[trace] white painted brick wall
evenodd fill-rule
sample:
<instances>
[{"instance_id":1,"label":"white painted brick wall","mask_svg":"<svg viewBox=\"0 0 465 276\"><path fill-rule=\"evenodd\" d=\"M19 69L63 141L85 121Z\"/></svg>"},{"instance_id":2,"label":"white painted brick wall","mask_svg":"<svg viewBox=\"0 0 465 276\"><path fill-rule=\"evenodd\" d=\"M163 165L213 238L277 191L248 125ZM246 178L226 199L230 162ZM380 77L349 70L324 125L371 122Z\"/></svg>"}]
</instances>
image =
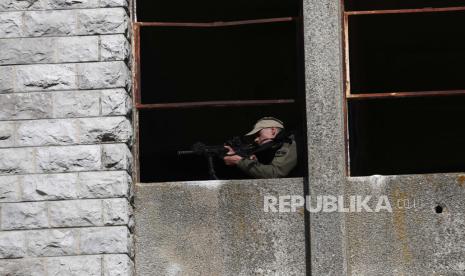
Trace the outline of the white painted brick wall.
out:
<instances>
[{"instance_id":1,"label":"white painted brick wall","mask_svg":"<svg viewBox=\"0 0 465 276\"><path fill-rule=\"evenodd\" d=\"M85 9L29 11L0 13L0 35L4 38L8 38L56 36L81 36L95 34L111 34L126 33L128 29L128 24L129 18L125 9L117 8Z\"/></svg>"},{"instance_id":2,"label":"white painted brick wall","mask_svg":"<svg viewBox=\"0 0 465 276\"><path fill-rule=\"evenodd\" d=\"M94 275L117 276L134 275L132 233L133 219L131 202L132 192L131 170L132 158L130 149L133 139L130 117L132 108L131 89L130 54L128 0L0 0L0 249L0 275Z\"/></svg>"},{"instance_id":3,"label":"white painted brick wall","mask_svg":"<svg viewBox=\"0 0 465 276\"><path fill-rule=\"evenodd\" d=\"M131 179L128 173L124 171L101 171L99 172L89 172L49 174L9 175L0 176L0 203L17 202L43 201L52 200L81 199L127 198L131 197Z\"/></svg>"},{"instance_id":4,"label":"white painted brick wall","mask_svg":"<svg viewBox=\"0 0 465 276\"><path fill-rule=\"evenodd\" d=\"M70 37L59 37L45 38L41 37L35 38L26 38L6 39L0 40L0 47L2 50L0 53L0 65L29 64L35 64L44 63L48 64L57 63L84 62L111 61L124 60L128 59L129 53L129 43L125 36L121 34L119 35L101 35ZM1 70L11 70L11 67L5 67Z\"/></svg>"},{"instance_id":5,"label":"white painted brick wall","mask_svg":"<svg viewBox=\"0 0 465 276\"><path fill-rule=\"evenodd\" d=\"M20 275L43 276L54 275L97 276L106 275L104 276L134 275L133 264L127 254L110 254L108 255L88 255L59 257L37 258L33 258L6 260L0 260L0 275Z\"/></svg>"},{"instance_id":6,"label":"white painted brick wall","mask_svg":"<svg viewBox=\"0 0 465 276\"><path fill-rule=\"evenodd\" d=\"M103 253L110 254L130 254L132 238L126 226L114 226L110 227L89 227L71 228L49 229L34 230L12 231L4 231L0 233L0 258L46 257L71 256L85 254Z\"/></svg>"},{"instance_id":7,"label":"white painted brick wall","mask_svg":"<svg viewBox=\"0 0 465 276\"><path fill-rule=\"evenodd\" d=\"M53 118L97 117L101 116L120 115L128 115L131 110L131 101L130 97L125 90L121 89L96 90L88 91L83 90L75 91L55 91L52 93L47 92L25 93L0 94L0 101L2 104L0 111L0 120L36 119Z\"/></svg>"},{"instance_id":8,"label":"white painted brick wall","mask_svg":"<svg viewBox=\"0 0 465 276\"><path fill-rule=\"evenodd\" d=\"M38 0L23 1L13 0L3 0L0 3L0 11L5 11L29 10L34 10L61 9L71 9L88 8L111 7L128 7L128 0L102 0L98 1L94 0Z\"/></svg>"},{"instance_id":9,"label":"white painted brick wall","mask_svg":"<svg viewBox=\"0 0 465 276\"><path fill-rule=\"evenodd\" d=\"M65 119L32 120L20 121L0 121L0 148L17 147L42 146L87 144L104 143L129 143L132 137L131 126L130 120L123 116L115 117L97 117L93 118Z\"/></svg>"}]
</instances>

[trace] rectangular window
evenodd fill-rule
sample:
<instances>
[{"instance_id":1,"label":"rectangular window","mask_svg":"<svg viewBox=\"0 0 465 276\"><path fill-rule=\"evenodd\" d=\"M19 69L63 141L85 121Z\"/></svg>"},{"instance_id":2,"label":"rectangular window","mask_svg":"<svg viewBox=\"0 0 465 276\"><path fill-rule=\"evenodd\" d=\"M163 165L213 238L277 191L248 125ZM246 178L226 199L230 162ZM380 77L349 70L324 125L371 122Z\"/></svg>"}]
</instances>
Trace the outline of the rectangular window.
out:
<instances>
[{"instance_id":1,"label":"rectangular window","mask_svg":"<svg viewBox=\"0 0 465 276\"><path fill-rule=\"evenodd\" d=\"M146 81L141 82L141 103L146 104L197 101L259 100L295 98L297 91L297 82L296 29L296 24L291 20L282 22L209 28L177 27L145 27L141 28L141 64L141 78Z\"/></svg>"},{"instance_id":2,"label":"rectangular window","mask_svg":"<svg viewBox=\"0 0 465 276\"><path fill-rule=\"evenodd\" d=\"M284 121L287 129L295 131L303 142L305 119L305 106L302 22L302 1L203 1L199 3L190 1L160 1L138 0L136 9L137 20L133 25L135 44L136 81L134 85L138 134L136 159L137 165L137 178L142 182L201 180L209 179L207 161L201 156L177 156L177 150L188 150L195 142L203 142L212 145L221 145L228 139L246 134L259 117L274 116ZM247 178L236 168L226 167L221 160L215 160L215 166L220 179ZM300 154L299 166L292 176L301 176L304 171L305 154ZM305 141L299 145L305 151Z\"/></svg>"},{"instance_id":3,"label":"rectangular window","mask_svg":"<svg viewBox=\"0 0 465 276\"><path fill-rule=\"evenodd\" d=\"M465 79L462 75L462 66L465 62L465 29L461 27L465 22L465 1L367 1L345 0L343 14L345 69L345 89L349 168L349 174L353 176L363 176L377 174L403 174L453 172L464 171L465 161L462 157L465 153L465 147L461 139L465 132L458 124L465 111Z\"/></svg>"}]
</instances>

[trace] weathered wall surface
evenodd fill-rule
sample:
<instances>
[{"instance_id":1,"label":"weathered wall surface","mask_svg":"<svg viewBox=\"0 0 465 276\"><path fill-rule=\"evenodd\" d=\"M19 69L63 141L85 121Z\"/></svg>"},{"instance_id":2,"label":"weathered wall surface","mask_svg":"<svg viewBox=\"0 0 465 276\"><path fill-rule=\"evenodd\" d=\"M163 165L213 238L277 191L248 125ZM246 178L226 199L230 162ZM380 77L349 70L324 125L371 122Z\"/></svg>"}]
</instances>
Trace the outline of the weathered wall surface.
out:
<instances>
[{"instance_id":1,"label":"weathered wall surface","mask_svg":"<svg viewBox=\"0 0 465 276\"><path fill-rule=\"evenodd\" d=\"M463 240L465 232L465 183L465 174L400 175L394 176L347 177L345 172L344 123L344 109L342 68L340 7L338 1L304 0L307 102L307 107L309 158L309 185L310 195L314 197L320 195L346 196L346 206L349 196L371 196L375 205L380 196L387 196L392 208L392 212L314 213L310 215L310 235L311 275L465 275L465 246Z\"/></svg>"},{"instance_id":2,"label":"weathered wall surface","mask_svg":"<svg viewBox=\"0 0 465 276\"><path fill-rule=\"evenodd\" d=\"M264 211L264 196L303 195L303 179L292 178L288 179L244 180L227 180L175 183L136 184L136 267L137 275L144 276L161 275L305 275L305 235L303 209L289 213L273 213Z\"/></svg>"},{"instance_id":3,"label":"weathered wall surface","mask_svg":"<svg viewBox=\"0 0 465 276\"><path fill-rule=\"evenodd\" d=\"M465 232L465 174L432 174L424 175L355 177L349 180L347 193L354 195L367 195L377 198L381 195L387 196L390 200L393 212L365 213L353 213L347 214L348 259L351 275L385 275L389 273L397 275L465 275L465 244L463 240Z\"/></svg>"},{"instance_id":4,"label":"weathered wall surface","mask_svg":"<svg viewBox=\"0 0 465 276\"><path fill-rule=\"evenodd\" d=\"M346 177L345 175L343 95L342 88L342 56L340 38L339 1L327 0L304 0L304 19L306 87L307 106L309 169L309 191L311 196L320 195L344 195ZM336 213L311 213L310 218L310 228L311 264L312 275L343 275L347 274L344 214Z\"/></svg>"},{"instance_id":5,"label":"weathered wall surface","mask_svg":"<svg viewBox=\"0 0 465 276\"><path fill-rule=\"evenodd\" d=\"M129 19L127 0L1 0L0 6L0 275L131 275L133 268L131 239L132 211L129 201L131 194L130 181L132 126L128 117L131 110L130 90L131 76L127 63L130 52L128 36Z\"/></svg>"}]
</instances>

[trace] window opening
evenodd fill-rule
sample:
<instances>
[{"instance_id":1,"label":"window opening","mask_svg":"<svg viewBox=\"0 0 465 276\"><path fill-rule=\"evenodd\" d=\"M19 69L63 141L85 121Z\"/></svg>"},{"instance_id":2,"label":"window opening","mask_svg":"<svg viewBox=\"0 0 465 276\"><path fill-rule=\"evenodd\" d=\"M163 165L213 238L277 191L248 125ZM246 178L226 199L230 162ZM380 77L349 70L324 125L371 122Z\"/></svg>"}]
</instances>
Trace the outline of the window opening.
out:
<instances>
[{"instance_id":1,"label":"window opening","mask_svg":"<svg viewBox=\"0 0 465 276\"><path fill-rule=\"evenodd\" d=\"M209 145L222 145L227 139L247 133L250 129L252 124L261 117L261 114L269 114L285 121L287 129L301 129L299 114L295 112L296 104L277 105L238 107L223 107L183 109L141 110L139 122L140 126L140 146L141 182L152 182L198 180L209 180L207 161L201 156L192 155L178 156L176 151L183 150L189 150L191 145L197 142L202 142ZM235 179L250 178L234 167L225 166L221 160L214 159L217 175L222 179ZM303 176L303 162L304 156L299 156L299 167L289 176ZM302 146L301 140L297 145ZM302 136L302 132L297 135Z\"/></svg>"},{"instance_id":2,"label":"window opening","mask_svg":"<svg viewBox=\"0 0 465 276\"><path fill-rule=\"evenodd\" d=\"M251 1L219 2L205 1L193 6L191 1L177 2L177 11L172 4L158 1L137 1L138 22L134 23L136 77L134 84L136 111L138 125L136 159L137 179L142 182L201 180L209 179L207 162L201 156L178 156L176 151L187 150L195 143L200 141L211 145L220 145L234 136L241 136L248 132L257 119L266 116L274 116L284 121L286 130L292 130L296 135L299 152L299 166L287 177L304 176L306 164L305 119L305 100L301 1ZM215 160L217 175L222 179L234 179L249 178L234 167L227 167L221 160ZM210 11L203 10L203 5L210 5ZM153 13L150 9L158 11Z\"/></svg>"},{"instance_id":3,"label":"window opening","mask_svg":"<svg viewBox=\"0 0 465 276\"><path fill-rule=\"evenodd\" d=\"M422 91L455 90L465 89L465 81L461 69L465 61L465 29L461 27L465 21L465 11L452 12L430 13L364 15L356 16L349 18L349 41L350 57L354 62L350 63L350 72L351 94L362 94L388 92L411 92Z\"/></svg>"},{"instance_id":4,"label":"window opening","mask_svg":"<svg viewBox=\"0 0 465 276\"><path fill-rule=\"evenodd\" d=\"M465 131L461 124L465 108L465 95L445 97L426 97L404 98L381 99L361 101L357 100L349 102L349 124L351 175L355 176L405 174L454 172L463 171L465 164L463 157L465 153L465 146L463 139Z\"/></svg>"},{"instance_id":5,"label":"window opening","mask_svg":"<svg viewBox=\"0 0 465 276\"><path fill-rule=\"evenodd\" d=\"M348 159L348 174L352 176L363 176L377 174L402 174L464 171L465 163L459 158L465 151L458 138L465 133L458 126L461 112L465 111L465 82L461 75L461 65L465 60L465 34L461 26L465 20L465 1L370 1L346 0L343 2L344 65L344 85L346 104L346 135Z\"/></svg>"},{"instance_id":6,"label":"window opening","mask_svg":"<svg viewBox=\"0 0 465 276\"><path fill-rule=\"evenodd\" d=\"M141 42L144 46L141 50L141 78L150 80L142 83L141 103L145 104L198 101L246 100L295 98L297 85L297 42L295 38L296 24L292 21L285 22L219 27L159 27L155 28L145 27L141 28Z\"/></svg>"}]
</instances>

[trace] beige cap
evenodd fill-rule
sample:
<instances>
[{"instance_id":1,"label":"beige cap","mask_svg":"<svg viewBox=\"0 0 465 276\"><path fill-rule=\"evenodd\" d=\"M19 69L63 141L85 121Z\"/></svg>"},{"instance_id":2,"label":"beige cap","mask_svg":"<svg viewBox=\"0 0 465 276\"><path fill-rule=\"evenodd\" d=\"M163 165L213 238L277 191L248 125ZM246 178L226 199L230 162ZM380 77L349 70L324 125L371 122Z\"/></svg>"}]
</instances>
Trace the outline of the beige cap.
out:
<instances>
[{"instance_id":1,"label":"beige cap","mask_svg":"<svg viewBox=\"0 0 465 276\"><path fill-rule=\"evenodd\" d=\"M260 119L259 119L255 125L254 126L253 130L246 134L245 136L253 135L257 133L261 130L265 128L269 128L274 127L284 129L284 127L283 122L273 117L264 117Z\"/></svg>"}]
</instances>

